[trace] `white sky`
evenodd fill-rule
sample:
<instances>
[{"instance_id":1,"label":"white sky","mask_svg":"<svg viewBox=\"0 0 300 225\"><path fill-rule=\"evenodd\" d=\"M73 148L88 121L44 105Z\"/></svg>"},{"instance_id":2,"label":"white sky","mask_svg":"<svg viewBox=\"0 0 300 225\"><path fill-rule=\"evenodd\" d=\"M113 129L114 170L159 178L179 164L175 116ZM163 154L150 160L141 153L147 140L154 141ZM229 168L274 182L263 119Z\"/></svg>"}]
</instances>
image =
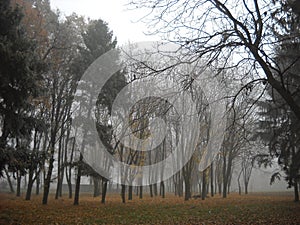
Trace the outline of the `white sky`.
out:
<instances>
[{"instance_id":1,"label":"white sky","mask_svg":"<svg viewBox=\"0 0 300 225\"><path fill-rule=\"evenodd\" d=\"M137 10L127 10L126 2L127 4L129 0L50 0L52 9L58 9L65 14L70 15L73 11L79 15L83 15L88 18L95 19L101 19L108 23L109 27L117 38L119 45L126 44L130 41L131 42L144 41L151 41L155 40L154 37L148 36L143 34L143 32L147 32L147 29L144 23L138 22L133 22L142 17L142 12Z\"/></svg>"}]
</instances>

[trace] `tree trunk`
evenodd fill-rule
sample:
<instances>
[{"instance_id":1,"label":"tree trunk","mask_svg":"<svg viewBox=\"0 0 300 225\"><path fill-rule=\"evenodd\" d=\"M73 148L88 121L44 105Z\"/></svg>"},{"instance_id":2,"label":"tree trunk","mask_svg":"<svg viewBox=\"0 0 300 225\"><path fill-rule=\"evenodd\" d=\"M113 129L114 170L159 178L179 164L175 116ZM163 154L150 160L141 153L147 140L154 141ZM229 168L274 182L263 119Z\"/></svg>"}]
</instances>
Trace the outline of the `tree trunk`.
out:
<instances>
[{"instance_id":1,"label":"tree trunk","mask_svg":"<svg viewBox=\"0 0 300 225\"><path fill-rule=\"evenodd\" d=\"M62 197L62 189L63 185L64 173L65 167L63 166L61 167L60 180L58 190L58 197Z\"/></svg>"},{"instance_id":2,"label":"tree trunk","mask_svg":"<svg viewBox=\"0 0 300 225\"><path fill-rule=\"evenodd\" d=\"M18 171L17 173L17 187L16 196L19 197L21 196L21 179L22 177Z\"/></svg>"},{"instance_id":3,"label":"tree trunk","mask_svg":"<svg viewBox=\"0 0 300 225\"><path fill-rule=\"evenodd\" d=\"M248 194L248 182L245 182L245 194Z\"/></svg>"},{"instance_id":4,"label":"tree trunk","mask_svg":"<svg viewBox=\"0 0 300 225\"><path fill-rule=\"evenodd\" d=\"M101 180L97 177L93 177L94 190L93 197L96 197L100 196L100 186Z\"/></svg>"},{"instance_id":5,"label":"tree trunk","mask_svg":"<svg viewBox=\"0 0 300 225\"><path fill-rule=\"evenodd\" d=\"M230 176L227 183L227 195L231 194L230 193L231 181L231 176Z\"/></svg>"},{"instance_id":6,"label":"tree trunk","mask_svg":"<svg viewBox=\"0 0 300 225\"><path fill-rule=\"evenodd\" d=\"M48 200L48 195L49 195L51 179L53 167L54 160L54 156L55 140L52 140L51 143L51 150L50 155L49 166L47 174L44 180L44 191L43 195L42 204L47 204Z\"/></svg>"},{"instance_id":7,"label":"tree trunk","mask_svg":"<svg viewBox=\"0 0 300 225\"><path fill-rule=\"evenodd\" d=\"M211 197L214 197L214 181L213 166L213 161L211 164L210 170L211 174L210 172L211 178L210 176L211 182Z\"/></svg>"},{"instance_id":8,"label":"tree trunk","mask_svg":"<svg viewBox=\"0 0 300 225\"><path fill-rule=\"evenodd\" d=\"M201 199L204 200L205 200L206 196L206 191L207 193L206 188L206 171L205 169L202 173L202 188Z\"/></svg>"},{"instance_id":9,"label":"tree trunk","mask_svg":"<svg viewBox=\"0 0 300 225\"><path fill-rule=\"evenodd\" d=\"M140 186L139 189L139 198L142 199L143 197L143 186Z\"/></svg>"},{"instance_id":10,"label":"tree trunk","mask_svg":"<svg viewBox=\"0 0 300 225\"><path fill-rule=\"evenodd\" d=\"M165 198L165 188L164 181L161 181L160 186L160 195L163 197L161 198Z\"/></svg>"},{"instance_id":11,"label":"tree trunk","mask_svg":"<svg viewBox=\"0 0 300 225\"><path fill-rule=\"evenodd\" d=\"M243 170L241 168L241 170L238 176L237 181L238 183L239 195L243 194L242 193L242 191L240 183L240 178Z\"/></svg>"},{"instance_id":12,"label":"tree trunk","mask_svg":"<svg viewBox=\"0 0 300 225\"><path fill-rule=\"evenodd\" d=\"M191 191L190 180L188 176L185 180L185 195L184 200L186 201L190 199L191 197Z\"/></svg>"},{"instance_id":13,"label":"tree trunk","mask_svg":"<svg viewBox=\"0 0 300 225\"><path fill-rule=\"evenodd\" d=\"M4 168L8 183L10 188L10 192L13 193L15 192L11 181L10 176L7 169L5 168Z\"/></svg>"},{"instance_id":14,"label":"tree trunk","mask_svg":"<svg viewBox=\"0 0 300 225\"><path fill-rule=\"evenodd\" d=\"M30 170L29 175L27 188L25 200L30 200L31 198L32 189L34 181L33 178L33 172L34 171Z\"/></svg>"},{"instance_id":15,"label":"tree trunk","mask_svg":"<svg viewBox=\"0 0 300 225\"><path fill-rule=\"evenodd\" d=\"M226 156L223 156L223 198L226 198L227 196L227 185L228 179L226 171Z\"/></svg>"},{"instance_id":16,"label":"tree trunk","mask_svg":"<svg viewBox=\"0 0 300 225\"><path fill-rule=\"evenodd\" d=\"M299 194L298 185L297 181L295 181L294 188L294 198L295 196L294 200L295 202L299 202Z\"/></svg>"},{"instance_id":17,"label":"tree trunk","mask_svg":"<svg viewBox=\"0 0 300 225\"><path fill-rule=\"evenodd\" d=\"M128 200L132 200L133 198L133 186L129 186L128 189Z\"/></svg>"},{"instance_id":18,"label":"tree trunk","mask_svg":"<svg viewBox=\"0 0 300 225\"><path fill-rule=\"evenodd\" d=\"M101 203L104 204L105 204L107 189L107 184L108 186L107 182L109 182L107 180L103 180L102 189L102 196Z\"/></svg>"},{"instance_id":19,"label":"tree trunk","mask_svg":"<svg viewBox=\"0 0 300 225\"><path fill-rule=\"evenodd\" d=\"M71 182L72 176L72 168L71 163L73 162L73 158L75 147L75 137L73 140L71 153L70 160L69 164L68 169L66 167L66 178L68 186L69 193L69 197L71 200L72 196L72 180ZM67 162L67 150L65 150L65 162ZM76 136L76 131L75 134Z\"/></svg>"},{"instance_id":20,"label":"tree trunk","mask_svg":"<svg viewBox=\"0 0 300 225\"><path fill-rule=\"evenodd\" d=\"M202 195L202 186L201 182L198 183L199 189L199 195Z\"/></svg>"},{"instance_id":21,"label":"tree trunk","mask_svg":"<svg viewBox=\"0 0 300 225\"><path fill-rule=\"evenodd\" d=\"M78 164L78 168L76 182L75 189L74 204L74 205L78 205L79 203L79 199L80 187L81 179L82 167L81 169L82 165L81 164L83 160L83 156L80 152L80 156Z\"/></svg>"},{"instance_id":22,"label":"tree trunk","mask_svg":"<svg viewBox=\"0 0 300 225\"><path fill-rule=\"evenodd\" d=\"M59 139L59 148L58 152L57 156L58 155L57 172L57 184L56 188L55 199L58 199L59 195L60 187L62 185L61 176L61 164L62 156L61 158L62 146L62 135ZM64 129L62 127L61 132L62 134Z\"/></svg>"},{"instance_id":23,"label":"tree trunk","mask_svg":"<svg viewBox=\"0 0 300 225\"><path fill-rule=\"evenodd\" d=\"M39 195L40 191L40 172L39 174L36 170L36 195Z\"/></svg>"},{"instance_id":24,"label":"tree trunk","mask_svg":"<svg viewBox=\"0 0 300 225\"><path fill-rule=\"evenodd\" d=\"M149 186L150 192L150 196L152 199L153 195L153 188L151 184Z\"/></svg>"},{"instance_id":25,"label":"tree trunk","mask_svg":"<svg viewBox=\"0 0 300 225\"><path fill-rule=\"evenodd\" d=\"M125 193L126 195L126 187L123 183L121 186L121 193L122 203L125 203L126 202L125 197L126 199Z\"/></svg>"}]
</instances>

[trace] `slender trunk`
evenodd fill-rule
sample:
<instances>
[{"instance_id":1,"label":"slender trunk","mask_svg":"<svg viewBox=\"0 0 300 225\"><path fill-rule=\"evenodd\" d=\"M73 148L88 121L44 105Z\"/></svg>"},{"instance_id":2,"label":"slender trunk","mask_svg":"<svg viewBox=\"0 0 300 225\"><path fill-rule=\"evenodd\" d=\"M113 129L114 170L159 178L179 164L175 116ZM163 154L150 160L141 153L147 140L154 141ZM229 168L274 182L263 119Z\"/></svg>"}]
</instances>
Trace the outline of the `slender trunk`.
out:
<instances>
[{"instance_id":1,"label":"slender trunk","mask_svg":"<svg viewBox=\"0 0 300 225\"><path fill-rule=\"evenodd\" d=\"M139 189L139 198L142 199L143 197L143 186L140 186Z\"/></svg>"},{"instance_id":2,"label":"slender trunk","mask_svg":"<svg viewBox=\"0 0 300 225\"><path fill-rule=\"evenodd\" d=\"M209 182L207 182L206 191L206 197L208 195L209 191Z\"/></svg>"},{"instance_id":3,"label":"slender trunk","mask_svg":"<svg viewBox=\"0 0 300 225\"><path fill-rule=\"evenodd\" d=\"M206 185L207 187L206 182L206 170L204 170L202 174L202 192L201 196L202 200L205 200L206 196L206 191L207 193L206 189Z\"/></svg>"},{"instance_id":4,"label":"slender trunk","mask_svg":"<svg viewBox=\"0 0 300 225\"><path fill-rule=\"evenodd\" d=\"M69 197L71 200L72 196L72 180L71 182L72 176L72 168L71 163L73 162L73 158L75 147L75 138L73 138L73 140L71 152L70 160L69 164L68 169L66 167L66 178L68 186L69 193ZM67 151L65 151L65 162L67 162ZM76 136L76 131L75 134Z\"/></svg>"},{"instance_id":5,"label":"slender trunk","mask_svg":"<svg viewBox=\"0 0 300 225\"><path fill-rule=\"evenodd\" d=\"M122 203L125 203L126 202L125 198L126 198L125 194L126 196L126 187L123 183L121 186L121 193Z\"/></svg>"},{"instance_id":6,"label":"slender trunk","mask_svg":"<svg viewBox=\"0 0 300 225\"><path fill-rule=\"evenodd\" d=\"M33 171L31 170L29 174L27 189L26 194L25 200L30 200L32 191L33 183L34 183L33 176Z\"/></svg>"},{"instance_id":7,"label":"slender trunk","mask_svg":"<svg viewBox=\"0 0 300 225\"><path fill-rule=\"evenodd\" d=\"M39 174L36 170L36 195L39 195L40 191L40 172Z\"/></svg>"},{"instance_id":8,"label":"slender trunk","mask_svg":"<svg viewBox=\"0 0 300 225\"><path fill-rule=\"evenodd\" d=\"M133 186L129 186L128 189L128 200L132 200L133 198Z\"/></svg>"},{"instance_id":9,"label":"slender trunk","mask_svg":"<svg viewBox=\"0 0 300 225\"><path fill-rule=\"evenodd\" d=\"M161 198L165 198L165 186L164 181L161 181L160 186L160 195L163 197Z\"/></svg>"},{"instance_id":10,"label":"slender trunk","mask_svg":"<svg viewBox=\"0 0 300 225\"><path fill-rule=\"evenodd\" d=\"M294 186L294 198L295 196L294 200L295 202L299 202L299 194L298 185L297 181L295 181Z\"/></svg>"},{"instance_id":11,"label":"slender trunk","mask_svg":"<svg viewBox=\"0 0 300 225\"><path fill-rule=\"evenodd\" d=\"M230 175L227 183L227 193L229 196L230 192L231 182L231 177Z\"/></svg>"},{"instance_id":12,"label":"slender trunk","mask_svg":"<svg viewBox=\"0 0 300 225\"><path fill-rule=\"evenodd\" d=\"M185 180L185 195L184 200L186 201L190 199L191 197L191 193L190 180L188 176Z\"/></svg>"},{"instance_id":13,"label":"slender trunk","mask_svg":"<svg viewBox=\"0 0 300 225\"><path fill-rule=\"evenodd\" d=\"M78 164L79 162L78 168L76 182L75 189L74 204L74 205L78 205L79 203L79 195L80 191L81 175L82 171L81 170L81 166L82 168L81 164L83 160L83 156L80 152L80 158Z\"/></svg>"},{"instance_id":14,"label":"slender trunk","mask_svg":"<svg viewBox=\"0 0 300 225\"><path fill-rule=\"evenodd\" d=\"M174 182L174 193L176 197L178 194L178 184L176 180Z\"/></svg>"},{"instance_id":15,"label":"slender trunk","mask_svg":"<svg viewBox=\"0 0 300 225\"><path fill-rule=\"evenodd\" d=\"M248 194L248 182L245 182L245 194Z\"/></svg>"},{"instance_id":16,"label":"slender trunk","mask_svg":"<svg viewBox=\"0 0 300 225\"><path fill-rule=\"evenodd\" d=\"M105 180L103 181L102 192L102 196L101 203L104 204L105 204L107 189L107 182L109 181Z\"/></svg>"},{"instance_id":17,"label":"slender trunk","mask_svg":"<svg viewBox=\"0 0 300 225\"><path fill-rule=\"evenodd\" d=\"M201 189L202 185L200 181L198 184L199 188L199 195L202 195L202 187Z\"/></svg>"},{"instance_id":18,"label":"slender trunk","mask_svg":"<svg viewBox=\"0 0 300 225\"><path fill-rule=\"evenodd\" d=\"M226 158L227 157L223 156L223 198L226 198L227 196L227 182L228 180L226 172Z\"/></svg>"},{"instance_id":19,"label":"slender trunk","mask_svg":"<svg viewBox=\"0 0 300 225\"><path fill-rule=\"evenodd\" d=\"M241 170L238 176L237 181L238 183L239 195L243 194L242 193L242 191L240 183L240 177L242 173L242 170Z\"/></svg>"},{"instance_id":20,"label":"slender trunk","mask_svg":"<svg viewBox=\"0 0 300 225\"><path fill-rule=\"evenodd\" d=\"M213 166L213 161L210 168L210 170L211 174L210 172L211 178L210 176L211 180L211 197L214 197L214 181Z\"/></svg>"},{"instance_id":21,"label":"slender trunk","mask_svg":"<svg viewBox=\"0 0 300 225\"><path fill-rule=\"evenodd\" d=\"M54 166L54 161L55 149L57 133L59 129L59 115L61 107L62 102L61 100L57 102L56 103L57 98L55 97L60 97L61 95L57 96L55 92L57 83L58 82L56 79L53 81L52 88L53 92L51 93L52 103L51 118L50 123L51 121L50 142L50 154L49 165L46 177L44 179L44 191L43 195L42 204L47 205L50 188L52 173Z\"/></svg>"},{"instance_id":22,"label":"slender trunk","mask_svg":"<svg viewBox=\"0 0 300 225\"><path fill-rule=\"evenodd\" d=\"M22 176L20 174L18 170L17 175L17 189L16 196L19 197L21 196L21 180Z\"/></svg>"},{"instance_id":23,"label":"slender trunk","mask_svg":"<svg viewBox=\"0 0 300 225\"><path fill-rule=\"evenodd\" d=\"M68 195L69 199L72 199L72 184L70 180L67 180L68 186L68 192L69 194Z\"/></svg>"},{"instance_id":24,"label":"slender trunk","mask_svg":"<svg viewBox=\"0 0 300 225\"><path fill-rule=\"evenodd\" d=\"M152 199L153 195L153 189L151 183L149 187L150 191L150 196Z\"/></svg>"},{"instance_id":25,"label":"slender trunk","mask_svg":"<svg viewBox=\"0 0 300 225\"><path fill-rule=\"evenodd\" d=\"M11 181L10 176L7 169L5 167L4 169L7 179L10 189L10 192L13 193L15 192Z\"/></svg>"},{"instance_id":26,"label":"slender trunk","mask_svg":"<svg viewBox=\"0 0 300 225\"><path fill-rule=\"evenodd\" d=\"M44 180L44 191L43 195L42 204L46 205L48 201L48 197L50 189L51 179L54 161L54 156L55 140L52 140L51 150L50 155L49 166L47 174Z\"/></svg>"},{"instance_id":27,"label":"slender trunk","mask_svg":"<svg viewBox=\"0 0 300 225\"><path fill-rule=\"evenodd\" d=\"M62 193L63 183L64 175L65 167L63 166L62 165L61 170L60 183L58 193L59 197L62 197Z\"/></svg>"},{"instance_id":28,"label":"slender trunk","mask_svg":"<svg viewBox=\"0 0 300 225\"><path fill-rule=\"evenodd\" d=\"M59 139L59 144L58 155L57 172L57 184L55 196L55 199L58 199L59 195L59 193L61 182L61 163L62 157L61 159L62 143L62 134L61 135ZM61 129L61 133L64 133L63 132L64 129Z\"/></svg>"}]
</instances>

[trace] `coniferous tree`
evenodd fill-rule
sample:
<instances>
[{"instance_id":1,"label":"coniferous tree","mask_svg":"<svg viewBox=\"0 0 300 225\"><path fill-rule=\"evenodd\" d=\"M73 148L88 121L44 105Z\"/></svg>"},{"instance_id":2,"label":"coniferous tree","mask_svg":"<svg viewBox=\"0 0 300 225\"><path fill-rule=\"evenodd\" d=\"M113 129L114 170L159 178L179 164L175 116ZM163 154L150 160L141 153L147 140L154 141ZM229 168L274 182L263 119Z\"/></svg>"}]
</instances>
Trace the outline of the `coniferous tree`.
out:
<instances>
[{"instance_id":1,"label":"coniferous tree","mask_svg":"<svg viewBox=\"0 0 300 225\"><path fill-rule=\"evenodd\" d=\"M19 155L28 154L28 140L24 146L23 140L30 139L31 132L37 121L28 113L33 107L33 99L39 94L39 82L41 79L40 73L43 69L43 65L36 56L35 51L35 43L29 40L24 29L21 24L23 16L20 8L16 7L12 8L9 0L4 0L0 2L0 78L1 82L0 89L0 122L1 126L0 149L0 167L1 172L5 169L7 164L13 171L17 166L19 172L22 168L22 173L25 173L26 162L19 162L27 157L16 157ZM14 165L10 165L13 160ZM16 154L12 154L15 150Z\"/></svg>"}]
</instances>

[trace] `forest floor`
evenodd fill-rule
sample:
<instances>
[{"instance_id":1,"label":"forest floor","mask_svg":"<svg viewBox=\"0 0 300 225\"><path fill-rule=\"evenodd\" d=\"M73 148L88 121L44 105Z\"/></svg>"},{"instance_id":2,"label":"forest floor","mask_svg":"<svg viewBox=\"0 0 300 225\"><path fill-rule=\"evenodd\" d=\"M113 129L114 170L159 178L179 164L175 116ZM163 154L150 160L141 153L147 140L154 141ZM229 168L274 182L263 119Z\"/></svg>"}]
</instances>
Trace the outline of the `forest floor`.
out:
<instances>
[{"instance_id":1,"label":"forest floor","mask_svg":"<svg viewBox=\"0 0 300 225\"><path fill-rule=\"evenodd\" d=\"M24 197L16 197L12 194L0 193L0 224L107 224L197 224L296 224L300 224L300 203L293 202L293 196L282 193L251 194L239 196L238 194L230 194L228 198L224 199L218 195L214 197L210 197L205 200L197 199L193 199L186 201L181 198L171 195L167 195L164 199L157 197L152 198L145 196L142 200L135 196L133 200L122 205L120 195L108 195L106 204L100 204L100 197L94 198L86 194L80 195L80 203L77 207L73 205L73 200L69 199L65 196L55 201L53 194L49 198L48 205L41 205L41 196L33 196L31 201L25 201Z\"/></svg>"}]
</instances>

